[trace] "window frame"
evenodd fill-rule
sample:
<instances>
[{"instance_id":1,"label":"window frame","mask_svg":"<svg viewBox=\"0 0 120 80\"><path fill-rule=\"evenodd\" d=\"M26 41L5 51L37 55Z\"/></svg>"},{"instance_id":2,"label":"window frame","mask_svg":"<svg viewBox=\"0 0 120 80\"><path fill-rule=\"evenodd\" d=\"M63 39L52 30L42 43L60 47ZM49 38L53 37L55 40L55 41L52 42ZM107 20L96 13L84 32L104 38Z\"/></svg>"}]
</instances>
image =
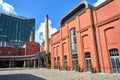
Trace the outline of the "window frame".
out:
<instances>
[{"instance_id":1,"label":"window frame","mask_svg":"<svg viewBox=\"0 0 120 80\"><path fill-rule=\"evenodd\" d=\"M0 56L2 54L2 50L0 50Z\"/></svg>"},{"instance_id":2,"label":"window frame","mask_svg":"<svg viewBox=\"0 0 120 80\"><path fill-rule=\"evenodd\" d=\"M76 36L76 30L77 29L73 28L71 29L70 30L70 37L71 49L72 54L76 54L77 52L77 43L76 39L77 41Z\"/></svg>"},{"instance_id":3,"label":"window frame","mask_svg":"<svg viewBox=\"0 0 120 80\"><path fill-rule=\"evenodd\" d=\"M7 54L10 55L11 53L10 49L9 51L8 49Z\"/></svg>"}]
</instances>

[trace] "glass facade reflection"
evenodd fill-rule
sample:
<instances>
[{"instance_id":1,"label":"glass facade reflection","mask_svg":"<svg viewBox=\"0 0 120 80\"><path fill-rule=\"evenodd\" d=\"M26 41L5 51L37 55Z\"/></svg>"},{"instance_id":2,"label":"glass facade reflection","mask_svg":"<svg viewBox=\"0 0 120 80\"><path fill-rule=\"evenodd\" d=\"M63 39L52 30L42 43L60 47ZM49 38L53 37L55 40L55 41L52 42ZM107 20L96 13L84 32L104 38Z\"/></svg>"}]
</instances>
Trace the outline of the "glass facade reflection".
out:
<instances>
[{"instance_id":1,"label":"glass facade reflection","mask_svg":"<svg viewBox=\"0 0 120 80\"><path fill-rule=\"evenodd\" d=\"M10 14L9 15L5 14L2 14L1 12L0 17L0 42L4 47L4 45L9 46L17 45L19 46L23 46L25 42L29 41L29 39L31 31L33 32L33 38L35 34L34 35L35 29L35 19L28 19L24 17L14 15Z\"/></svg>"}]
</instances>

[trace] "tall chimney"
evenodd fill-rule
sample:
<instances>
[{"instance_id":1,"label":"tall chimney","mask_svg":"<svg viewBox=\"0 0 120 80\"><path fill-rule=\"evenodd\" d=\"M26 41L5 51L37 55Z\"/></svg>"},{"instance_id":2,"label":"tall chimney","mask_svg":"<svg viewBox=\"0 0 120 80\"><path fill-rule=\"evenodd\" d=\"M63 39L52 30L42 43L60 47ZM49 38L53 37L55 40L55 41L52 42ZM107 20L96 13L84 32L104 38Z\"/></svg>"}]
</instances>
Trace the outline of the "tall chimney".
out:
<instances>
[{"instance_id":1,"label":"tall chimney","mask_svg":"<svg viewBox=\"0 0 120 80\"><path fill-rule=\"evenodd\" d=\"M50 52L48 50L48 46L49 42L48 44L49 34L49 24L48 19L48 15L46 15L45 20L45 49L46 53Z\"/></svg>"},{"instance_id":2,"label":"tall chimney","mask_svg":"<svg viewBox=\"0 0 120 80\"><path fill-rule=\"evenodd\" d=\"M34 41L33 36L33 32L31 30L30 37L29 41L32 42Z\"/></svg>"}]
</instances>

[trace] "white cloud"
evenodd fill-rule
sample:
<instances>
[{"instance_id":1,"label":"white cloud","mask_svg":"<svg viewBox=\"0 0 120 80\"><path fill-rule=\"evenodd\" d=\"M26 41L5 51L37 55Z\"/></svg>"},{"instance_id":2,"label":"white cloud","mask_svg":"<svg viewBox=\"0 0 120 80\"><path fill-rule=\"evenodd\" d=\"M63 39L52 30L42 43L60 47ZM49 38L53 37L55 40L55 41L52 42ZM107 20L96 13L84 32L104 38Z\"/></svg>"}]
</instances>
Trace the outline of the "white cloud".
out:
<instances>
[{"instance_id":1,"label":"white cloud","mask_svg":"<svg viewBox=\"0 0 120 80\"><path fill-rule=\"evenodd\" d=\"M0 0L0 12L2 13L9 14L9 13L13 14L17 14L15 11L13 6L7 3L2 0Z\"/></svg>"},{"instance_id":2,"label":"white cloud","mask_svg":"<svg viewBox=\"0 0 120 80\"><path fill-rule=\"evenodd\" d=\"M38 29L38 30L35 31L35 41L41 44L44 40L44 35L45 35L44 31L45 27L45 22L44 22L42 23L41 23ZM52 24L50 20L49 21L49 37L51 37L51 35L55 33L56 31L57 33L57 29L52 27L51 24Z\"/></svg>"},{"instance_id":3,"label":"white cloud","mask_svg":"<svg viewBox=\"0 0 120 80\"><path fill-rule=\"evenodd\" d=\"M98 1L94 3L94 5L95 7L106 1L107 0L96 0Z\"/></svg>"}]
</instances>

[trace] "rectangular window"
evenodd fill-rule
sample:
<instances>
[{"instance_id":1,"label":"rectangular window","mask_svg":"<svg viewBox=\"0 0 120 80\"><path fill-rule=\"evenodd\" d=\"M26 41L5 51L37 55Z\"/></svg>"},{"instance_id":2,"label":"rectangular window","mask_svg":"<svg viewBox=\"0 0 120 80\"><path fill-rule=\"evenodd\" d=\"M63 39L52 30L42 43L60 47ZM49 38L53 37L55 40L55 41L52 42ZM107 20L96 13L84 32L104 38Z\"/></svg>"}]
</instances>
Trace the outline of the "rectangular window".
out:
<instances>
[{"instance_id":1,"label":"rectangular window","mask_svg":"<svg viewBox=\"0 0 120 80\"><path fill-rule=\"evenodd\" d=\"M0 50L0 54L2 54L2 50Z\"/></svg>"},{"instance_id":2,"label":"rectangular window","mask_svg":"<svg viewBox=\"0 0 120 80\"><path fill-rule=\"evenodd\" d=\"M72 54L76 53L77 51L76 43L77 45L76 41L76 37L75 28L74 28L70 30L70 32L71 44Z\"/></svg>"},{"instance_id":3,"label":"rectangular window","mask_svg":"<svg viewBox=\"0 0 120 80\"><path fill-rule=\"evenodd\" d=\"M56 62L56 57L54 57L54 62Z\"/></svg>"},{"instance_id":4,"label":"rectangular window","mask_svg":"<svg viewBox=\"0 0 120 80\"><path fill-rule=\"evenodd\" d=\"M11 52L12 51L8 50L7 54L11 54Z\"/></svg>"}]
</instances>

